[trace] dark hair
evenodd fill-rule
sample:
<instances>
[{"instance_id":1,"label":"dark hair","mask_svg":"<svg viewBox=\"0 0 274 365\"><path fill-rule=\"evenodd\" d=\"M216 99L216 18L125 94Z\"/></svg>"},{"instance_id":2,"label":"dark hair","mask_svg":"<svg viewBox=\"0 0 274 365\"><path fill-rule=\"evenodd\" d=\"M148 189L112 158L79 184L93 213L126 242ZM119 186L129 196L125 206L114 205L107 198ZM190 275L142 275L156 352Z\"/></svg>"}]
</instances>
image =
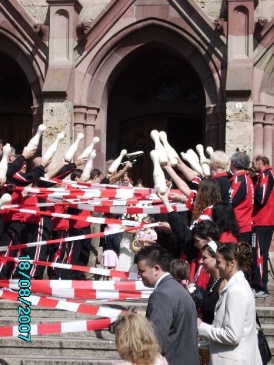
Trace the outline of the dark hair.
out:
<instances>
[{"instance_id":1,"label":"dark hair","mask_svg":"<svg viewBox=\"0 0 274 365\"><path fill-rule=\"evenodd\" d=\"M154 218L152 216L148 215L146 217L145 215L142 219L142 223L144 220L148 220L148 218L151 223L155 222L154 221Z\"/></svg>"},{"instance_id":2,"label":"dark hair","mask_svg":"<svg viewBox=\"0 0 274 365\"><path fill-rule=\"evenodd\" d=\"M268 157L260 155L256 155L258 156L255 156L255 160L257 161L261 160L264 165L270 165L270 161Z\"/></svg>"},{"instance_id":3,"label":"dark hair","mask_svg":"<svg viewBox=\"0 0 274 365\"><path fill-rule=\"evenodd\" d=\"M71 173L70 178L72 181L75 181L77 177L80 178L83 172L84 171L80 169L76 169Z\"/></svg>"},{"instance_id":4,"label":"dark hair","mask_svg":"<svg viewBox=\"0 0 274 365\"><path fill-rule=\"evenodd\" d=\"M180 284L182 280L188 280L189 278L190 268L189 270L189 265L186 261L179 259L173 259L170 263L170 273Z\"/></svg>"},{"instance_id":5,"label":"dark hair","mask_svg":"<svg viewBox=\"0 0 274 365\"><path fill-rule=\"evenodd\" d=\"M204 209L212 205L222 201L221 194L221 192L219 184L216 179L212 178L207 178L203 180L202 180L198 188L197 195L195 200L194 207L192 215L192 221L194 221L198 219Z\"/></svg>"},{"instance_id":6,"label":"dark hair","mask_svg":"<svg viewBox=\"0 0 274 365\"><path fill-rule=\"evenodd\" d=\"M136 253L134 260L134 264L138 264L139 261L144 260L146 261L146 265L150 267L152 267L156 265L159 265L161 269L165 272L169 272L170 268L171 255L162 247L159 245L154 245L152 246L148 246L141 248L142 249Z\"/></svg>"},{"instance_id":7,"label":"dark hair","mask_svg":"<svg viewBox=\"0 0 274 365\"><path fill-rule=\"evenodd\" d=\"M250 166L250 158L246 153L242 152L236 152L232 155L231 160L231 162L236 169L241 170L248 170Z\"/></svg>"},{"instance_id":8,"label":"dark hair","mask_svg":"<svg viewBox=\"0 0 274 365\"><path fill-rule=\"evenodd\" d=\"M214 222L208 219L195 224L191 232L193 237L196 235L203 239L205 239L209 236L212 240L217 241L219 238L219 232L218 228Z\"/></svg>"},{"instance_id":9,"label":"dark hair","mask_svg":"<svg viewBox=\"0 0 274 365\"><path fill-rule=\"evenodd\" d=\"M224 244L219 247L218 246L217 252L221 254L223 256L224 260L229 261L236 260L240 269L247 270L250 266L252 262L252 249L250 244L246 242L239 242L238 244L232 243L228 243Z\"/></svg>"},{"instance_id":10,"label":"dark hair","mask_svg":"<svg viewBox=\"0 0 274 365\"><path fill-rule=\"evenodd\" d=\"M137 182L136 180L135 186L138 186L140 183L143 187L144 185L143 181L140 177L138 180L137 178Z\"/></svg>"},{"instance_id":11,"label":"dark hair","mask_svg":"<svg viewBox=\"0 0 274 365\"><path fill-rule=\"evenodd\" d=\"M214 205L212 209L212 219L218 228L220 235L224 232L228 232L233 234L238 240L239 236L239 227L235 214L233 207L231 204L221 202Z\"/></svg>"},{"instance_id":12,"label":"dark hair","mask_svg":"<svg viewBox=\"0 0 274 365\"><path fill-rule=\"evenodd\" d=\"M90 175L90 180L92 180L96 177L102 175L102 172L98 169L95 168L91 170Z\"/></svg>"}]
</instances>

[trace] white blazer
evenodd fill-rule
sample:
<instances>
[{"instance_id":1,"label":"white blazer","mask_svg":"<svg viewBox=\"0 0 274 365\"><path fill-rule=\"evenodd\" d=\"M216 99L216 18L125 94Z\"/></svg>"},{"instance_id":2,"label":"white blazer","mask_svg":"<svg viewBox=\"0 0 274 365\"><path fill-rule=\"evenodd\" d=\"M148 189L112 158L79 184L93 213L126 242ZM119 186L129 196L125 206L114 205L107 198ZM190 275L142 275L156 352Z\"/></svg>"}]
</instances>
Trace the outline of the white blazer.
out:
<instances>
[{"instance_id":1,"label":"white blazer","mask_svg":"<svg viewBox=\"0 0 274 365\"><path fill-rule=\"evenodd\" d=\"M259 353L256 326L256 313L254 296L247 281L244 276L243 272L239 271L231 278L223 289L215 308L215 317L212 325L203 323L199 326L198 331L199 336L204 337L210 340L210 350L211 354L210 364L215 365L262 365L261 357Z\"/></svg>"}]
</instances>

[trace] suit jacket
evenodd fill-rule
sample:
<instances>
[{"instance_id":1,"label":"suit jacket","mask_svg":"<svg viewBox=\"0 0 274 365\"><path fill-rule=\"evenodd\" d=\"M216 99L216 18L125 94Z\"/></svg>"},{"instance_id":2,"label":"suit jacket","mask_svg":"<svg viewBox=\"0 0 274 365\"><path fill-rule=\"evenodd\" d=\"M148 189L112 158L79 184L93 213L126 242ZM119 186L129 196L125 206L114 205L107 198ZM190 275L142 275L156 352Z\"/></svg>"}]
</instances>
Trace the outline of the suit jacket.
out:
<instances>
[{"instance_id":1,"label":"suit jacket","mask_svg":"<svg viewBox=\"0 0 274 365\"><path fill-rule=\"evenodd\" d=\"M161 280L159 284L149 298L146 316L152 323L161 348L161 354L166 357L169 365L200 365L198 350L197 331L197 318L195 306L193 300L187 291L169 274Z\"/></svg>"},{"instance_id":2,"label":"suit jacket","mask_svg":"<svg viewBox=\"0 0 274 365\"><path fill-rule=\"evenodd\" d=\"M256 327L256 318L255 301L254 296L247 281L244 276L243 272L239 270L228 282L221 293L215 309L215 317L212 325L202 323L198 329L199 335L210 339L211 353L211 360L210 364L215 365L261 365L262 363L258 347Z\"/></svg>"}]
</instances>

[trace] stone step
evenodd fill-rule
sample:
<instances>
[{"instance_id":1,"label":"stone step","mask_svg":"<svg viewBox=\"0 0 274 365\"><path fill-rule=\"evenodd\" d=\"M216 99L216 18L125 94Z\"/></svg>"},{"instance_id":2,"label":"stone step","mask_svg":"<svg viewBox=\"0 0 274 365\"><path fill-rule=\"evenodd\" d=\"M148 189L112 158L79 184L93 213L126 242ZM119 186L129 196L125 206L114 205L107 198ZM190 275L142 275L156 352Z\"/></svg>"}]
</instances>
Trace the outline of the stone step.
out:
<instances>
[{"instance_id":1,"label":"stone step","mask_svg":"<svg viewBox=\"0 0 274 365\"><path fill-rule=\"evenodd\" d=\"M55 338L43 336L33 336L30 342L26 342L16 338L0 339L0 348L1 358L5 358L5 356L16 355L23 355L24 359L26 355L36 357L37 353L46 357L50 356L65 357L69 358L72 357L79 357L80 359L83 357L90 357L101 359L119 359L119 357L115 347L115 342L112 340L102 340L78 338L77 337L71 338Z\"/></svg>"},{"instance_id":2,"label":"stone step","mask_svg":"<svg viewBox=\"0 0 274 365\"><path fill-rule=\"evenodd\" d=\"M32 356L24 355L24 358L22 360L22 355L18 356L14 355L15 356L11 355L0 358L0 365L110 365L117 364L121 363L121 359L112 359L106 360L94 357L94 356L90 357L90 356L86 357L82 356L81 358L72 356L68 358L61 357L55 356L47 356L46 358L42 355L35 356L35 358Z\"/></svg>"},{"instance_id":3,"label":"stone step","mask_svg":"<svg viewBox=\"0 0 274 365\"><path fill-rule=\"evenodd\" d=\"M265 307L257 306L256 308L258 316L259 316L260 323L263 325L264 324L274 324L274 308L272 307Z\"/></svg>"},{"instance_id":4,"label":"stone step","mask_svg":"<svg viewBox=\"0 0 274 365\"><path fill-rule=\"evenodd\" d=\"M0 338L0 365L90 365L107 365L118 364L121 360L115 348L114 335L110 334L108 330L104 329L105 330L71 333L37 336L33 336L30 343L25 342L17 338ZM83 319L99 318L98 317L62 310L31 306L31 324L75 321ZM274 355L274 309L269 301L261 300L256 300L257 310L262 326L267 337L272 353ZM4 300L0 300L0 326L18 325L18 303L8 301ZM140 313L145 314L147 300L134 300L125 302L121 301L104 302L92 301L91 305L101 306L119 309L125 309L134 308ZM272 359L269 365L274 365L274 359Z\"/></svg>"}]
</instances>

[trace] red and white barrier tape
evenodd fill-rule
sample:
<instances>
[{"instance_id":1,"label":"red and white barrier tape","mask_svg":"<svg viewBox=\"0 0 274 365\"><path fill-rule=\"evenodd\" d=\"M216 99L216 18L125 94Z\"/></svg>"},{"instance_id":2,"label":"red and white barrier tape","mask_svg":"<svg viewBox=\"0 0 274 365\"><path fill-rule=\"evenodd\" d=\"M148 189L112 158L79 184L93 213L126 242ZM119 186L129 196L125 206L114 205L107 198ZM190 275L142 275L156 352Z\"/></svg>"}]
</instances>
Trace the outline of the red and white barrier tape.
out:
<instances>
[{"instance_id":1,"label":"red and white barrier tape","mask_svg":"<svg viewBox=\"0 0 274 365\"><path fill-rule=\"evenodd\" d=\"M79 332L95 330L100 330L106 328L108 328L111 323L116 320L116 317L111 319L107 318L101 319L88 320L84 320L68 322L60 322L54 323L40 324L30 325L30 330L31 336L40 335L68 333L75 332ZM4 327L0 327L0 337L17 337L20 333L18 330L18 326L8 326Z\"/></svg>"},{"instance_id":2,"label":"red and white barrier tape","mask_svg":"<svg viewBox=\"0 0 274 365\"><path fill-rule=\"evenodd\" d=\"M74 207L79 209L82 210L87 210L95 212L99 212L116 214L120 214L124 215L129 214L149 214L147 215L156 214L167 213L167 211L164 205L162 204L157 205L139 206L113 206L109 207L105 206L101 206L84 204L78 203L80 204L75 204ZM186 211L189 209L187 209L185 204L171 203L173 210L178 212L182 211Z\"/></svg>"},{"instance_id":3,"label":"red and white barrier tape","mask_svg":"<svg viewBox=\"0 0 274 365\"><path fill-rule=\"evenodd\" d=\"M6 206L5 209L9 211L19 212L25 214L30 214L53 217L68 219L83 221L88 223L107 224L115 224L125 226L145 226L141 223L136 221L130 220L113 219L109 218L95 217L91 216L87 217L84 217L77 215L58 213L49 212L47 211L43 211L32 209L23 209L11 208L10 206Z\"/></svg>"},{"instance_id":4,"label":"red and white barrier tape","mask_svg":"<svg viewBox=\"0 0 274 365\"><path fill-rule=\"evenodd\" d=\"M20 188L22 187L17 187L14 189L27 193L37 194L40 196L44 197L44 196L61 199L63 198L79 198L77 199L86 198L100 198L98 197L104 198L129 199L136 197L146 197L146 194L141 194L141 192L137 192L131 189L120 188L116 189L91 189L79 190L75 192L58 188L44 188L26 187Z\"/></svg>"},{"instance_id":5,"label":"red and white barrier tape","mask_svg":"<svg viewBox=\"0 0 274 365\"><path fill-rule=\"evenodd\" d=\"M140 226L135 227L123 228L115 230L108 231L88 234L69 237L43 241L30 243L25 243L16 245L8 246L4 246L0 247L0 252L4 252L8 250L15 250L29 247L45 245L50 244L66 242L75 241L83 239L90 238L98 237L111 234L118 233L128 232L142 228L141 224ZM0 255L0 260L6 259L5 257L1 256Z\"/></svg>"},{"instance_id":6,"label":"red and white barrier tape","mask_svg":"<svg viewBox=\"0 0 274 365\"><path fill-rule=\"evenodd\" d=\"M110 318L118 317L122 312L122 310L108 307L90 305L88 304L84 304L76 302L57 299L52 298L48 297L43 297L34 295L30 295L29 297L20 298L23 305L25 300L25 302L29 302L29 306L34 305L32 306L45 307L55 309L71 311L72 312L92 315ZM15 302L18 302L18 293L13 292L6 290L0 290L0 298L1 298Z\"/></svg>"},{"instance_id":7,"label":"red and white barrier tape","mask_svg":"<svg viewBox=\"0 0 274 365\"><path fill-rule=\"evenodd\" d=\"M34 288L32 284L31 289L32 294L37 294L50 295L56 298L69 299L74 299L113 300L120 300L143 299L148 299L153 290L149 289L145 291L141 291L113 290L104 290L84 289L54 288L47 288L42 286ZM8 286L12 290L20 290L18 284L12 284ZM36 305L38 304L32 303Z\"/></svg>"},{"instance_id":8,"label":"red and white barrier tape","mask_svg":"<svg viewBox=\"0 0 274 365\"><path fill-rule=\"evenodd\" d=\"M112 281L95 281L89 280L85 281L77 280L48 280L45 279L41 280L30 280L31 286L33 292L39 292L39 289L44 288L50 291L50 290L69 289L97 290L105 290L110 291L114 290L133 291L145 291L151 289L143 285L142 280L134 280ZM8 280L2 279L0 282L0 287L2 287L14 289L18 284L19 279L12 279ZM55 293L51 294L55 296Z\"/></svg>"},{"instance_id":9,"label":"red and white barrier tape","mask_svg":"<svg viewBox=\"0 0 274 365\"><path fill-rule=\"evenodd\" d=\"M28 262L31 264L44 266L56 268L67 269L75 270L83 272L91 273L100 275L104 276L115 277L123 279L136 280L137 278L137 273L120 271L114 270L105 269L89 267L76 265L67 264L50 262L33 260L25 260L24 258L24 262ZM17 258L0 256L0 262L3 261L8 261L15 262L19 263L21 261Z\"/></svg>"}]
</instances>

